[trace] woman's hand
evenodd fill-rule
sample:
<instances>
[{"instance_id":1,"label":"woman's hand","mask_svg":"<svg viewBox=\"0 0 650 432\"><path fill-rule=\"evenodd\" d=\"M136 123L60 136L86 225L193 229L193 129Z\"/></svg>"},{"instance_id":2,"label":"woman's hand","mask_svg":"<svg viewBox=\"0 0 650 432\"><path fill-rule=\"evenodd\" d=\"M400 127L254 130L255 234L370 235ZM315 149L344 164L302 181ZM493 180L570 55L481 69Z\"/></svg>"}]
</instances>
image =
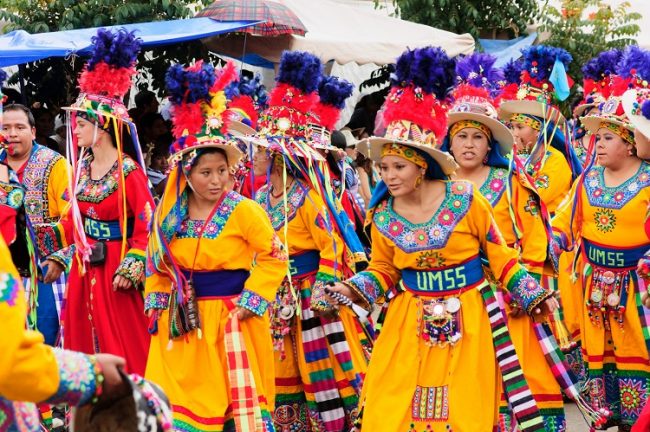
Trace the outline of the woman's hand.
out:
<instances>
[{"instance_id":1,"label":"woman's hand","mask_svg":"<svg viewBox=\"0 0 650 432\"><path fill-rule=\"evenodd\" d=\"M132 289L133 285L130 280L121 275L117 274L116 274L113 279L113 291L117 291L118 289L125 290Z\"/></svg>"},{"instance_id":2,"label":"woman's hand","mask_svg":"<svg viewBox=\"0 0 650 432\"><path fill-rule=\"evenodd\" d=\"M357 294L348 286L340 282L336 282L327 286L328 291L336 292L345 296L355 303L360 300ZM338 300L328 295L328 299L330 303L334 305L339 304Z\"/></svg>"},{"instance_id":3,"label":"woman's hand","mask_svg":"<svg viewBox=\"0 0 650 432\"><path fill-rule=\"evenodd\" d=\"M131 391L129 384L123 380L119 371L124 369L126 362L124 358L109 354L97 354L95 357L97 362L100 366L104 377L102 392L98 402L103 403L119 399L129 394Z\"/></svg>"},{"instance_id":4,"label":"woman's hand","mask_svg":"<svg viewBox=\"0 0 650 432\"><path fill-rule=\"evenodd\" d=\"M544 320L548 316L552 314L559 308L559 304L555 296L551 296L539 305L533 310L532 317L536 322L540 322Z\"/></svg>"},{"instance_id":5,"label":"woman's hand","mask_svg":"<svg viewBox=\"0 0 650 432\"><path fill-rule=\"evenodd\" d=\"M249 310L245 308L241 307L237 307L234 311L239 321L243 321L252 317L256 316L256 314Z\"/></svg>"}]
</instances>

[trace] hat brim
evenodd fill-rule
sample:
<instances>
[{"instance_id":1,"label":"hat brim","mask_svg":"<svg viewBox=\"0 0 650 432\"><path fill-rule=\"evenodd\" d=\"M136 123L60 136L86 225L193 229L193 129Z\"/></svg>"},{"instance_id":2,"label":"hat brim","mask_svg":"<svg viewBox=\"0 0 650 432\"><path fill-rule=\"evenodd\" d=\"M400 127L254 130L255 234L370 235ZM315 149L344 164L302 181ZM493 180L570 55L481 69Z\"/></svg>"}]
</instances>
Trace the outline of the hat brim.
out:
<instances>
[{"instance_id":1,"label":"hat brim","mask_svg":"<svg viewBox=\"0 0 650 432\"><path fill-rule=\"evenodd\" d=\"M641 115L633 115L632 113L634 110L634 105L637 100L637 92L634 88L625 92L622 98L622 103L624 111L634 128L639 130L644 136L650 138L650 120L645 117Z\"/></svg>"},{"instance_id":2,"label":"hat brim","mask_svg":"<svg viewBox=\"0 0 650 432\"><path fill-rule=\"evenodd\" d=\"M266 138L262 138L258 136L253 135L251 136L243 136L239 138L247 143L257 146L266 147L264 148L269 148L274 144ZM309 149L309 154L312 159L316 161L324 161L325 159L319 152L305 144ZM287 150L284 146L280 146L285 154Z\"/></svg>"},{"instance_id":3,"label":"hat brim","mask_svg":"<svg viewBox=\"0 0 650 432\"><path fill-rule=\"evenodd\" d=\"M235 137L239 137L248 135L252 135L256 133L256 130L240 121L234 120L229 123L228 128L228 132Z\"/></svg>"},{"instance_id":4,"label":"hat brim","mask_svg":"<svg viewBox=\"0 0 650 432\"><path fill-rule=\"evenodd\" d=\"M497 120L488 116L476 113L466 112L454 112L448 114L448 127L462 120L472 120L481 123L489 128L494 138L498 143L503 156L511 152L514 144L514 138L511 132L504 124Z\"/></svg>"},{"instance_id":5,"label":"hat brim","mask_svg":"<svg viewBox=\"0 0 650 432\"><path fill-rule=\"evenodd\" d=\"M452 156L447 153L423 144L417 142L379 137L371 137L365 140L365 145L363 141L357 145L357 150L370 159L376 162L382 161L382 149L385 144L396 143L418 149L430 155L439 165L445 175L450 175L454 173L458 167Z\"/></svg>"},{"instance_id":6,"label":"hat brim","mask_svg":"<svg viewBox=\"0 0 650 432\"><path fill-rule=\"evenodd\" d=\"M590 116L581 117L580 120L585 129L592 134L596 133L600 127L600 124L604 122L609 123L615 124L623 127L633 132L633 128L631 124L620 121L609 117L605 117L589 115Z\"/></svg>"},{"instance_id":7,"label":"hat brim","mask_svg":"<svg viewBox=\"0 0 650 432\"><path fill-rule=\"evenodd\" d=\"M589 103L587 104L583 104L576 106L573 112L574 116L577 117L582 117L585 112L587 110L597 106L599 104L593 103Z\"/></svg>"},{"instance_id":8,"label":"hat brim","mask_svg":"<svg viewBox=\"0 0 650 432\"><path fill-rule=\"evenodd\" d=\"M504 121L510 121L511 116L515 114L525 114L543 118L546 116L546 112L549 108L552 110L557 111L558 115L558 125L563 124L566 120L556 107L543 104L539 102L530 100L509 100L502 102L502 103L499 109L499 118Z\"/></svg>"},{"instance_id":9,"label":"hat brim","mask_svg":"<svg viewBox=\"0 0 650 432\"><path fill-rule=\"evenodd\" d=\"M243 153L233 145L228 144L208 143L203 144L197 144L181 150L170 156L169 161L171 165L176 161L180 160L184 155L194 150L214 148L221 149L226 153L227 161L229 167L233 167L239 163L243 156Z\"/></svg>"}]
</instances>

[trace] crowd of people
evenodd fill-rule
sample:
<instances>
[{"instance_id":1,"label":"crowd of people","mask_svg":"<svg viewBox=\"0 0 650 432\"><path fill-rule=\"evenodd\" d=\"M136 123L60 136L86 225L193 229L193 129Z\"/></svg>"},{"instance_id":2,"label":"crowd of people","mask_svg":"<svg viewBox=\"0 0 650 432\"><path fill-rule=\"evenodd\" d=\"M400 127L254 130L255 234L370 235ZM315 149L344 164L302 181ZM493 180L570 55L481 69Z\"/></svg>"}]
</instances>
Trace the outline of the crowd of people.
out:
<instances>
[{"instance_id":1,"label":"crowd of people","mask_svg":"<svg viewBox=\"0 0 650 432\"><path fill-rule=\"evenodd\" d=\"M274 88L267 92L258 77L243 77L231 62L219 68L205 62L170 66L165 81L171 116L167 122L152 91L140 92L131 111L122 102L135 76L139 41L131 32L98 30L94 50L79 78L79 98L65 110L55 132L51 112L10 103L3 106L0 163L0 318L5 324L0 361L0 431L99 430L102 408L124 423L131 417L113 408L120 399L133 401L138 416L120 430L337 432L344 431L566 431L565 403L575 403L591 430L649 431L650 327L650 163L650 53L635 46L604 52L584 65L583 98L568 117L558 107L570 93L569 53L543 44L525 48L520 59L497 69L493 56L477 53L452 59L440 48L407 49L397 60L385 101L366 98L346 129L335 129L353 84L324 74L320 59L307 52L284 52Z\"/></svg>"}]
</instances>

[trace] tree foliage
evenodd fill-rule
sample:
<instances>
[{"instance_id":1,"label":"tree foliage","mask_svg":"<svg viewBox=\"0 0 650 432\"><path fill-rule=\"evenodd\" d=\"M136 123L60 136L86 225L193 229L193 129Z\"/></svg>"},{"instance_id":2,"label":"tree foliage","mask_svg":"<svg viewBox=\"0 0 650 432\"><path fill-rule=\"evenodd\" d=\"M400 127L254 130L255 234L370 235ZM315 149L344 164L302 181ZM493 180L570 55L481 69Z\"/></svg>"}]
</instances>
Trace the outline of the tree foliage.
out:
<instances>
[{"instance_id":1,"label":"tree foliage","mask_svg":"<svg viewBox=\"0 0 650 432\"><path fill-rule=\"evenodd\" d=\"M496 34L505 31L512 37L516 37L523 33L532 18L536 15L537 7L537 0L503 0L499 1L487 0L393 0L393 5L397 8L400 18L446 30L456 33L470 33L476 40L480 37L489 37L494 38Z\"/></svg>"},{"instance_id":2,"label":"tree foliage","mask_svg":"<svg viewBox=\"0 0 650 432\"><path fill-rule=\"evenodd\" d=\"M0 0L0 18L8 23L4 29L5 32L21 29L31 33L36 33L143 22L178 19L194 16L193 5L199 7L209 4L210 0L37 0ZM50 58L27 64L24 69L26 99L30 103L38 101L47 104L51 110L68 104L74 99L76 90L76 78L84 65L84 60L71 56L67 58ZM138 87L145 88L149 79L160 94L164 86L164 76L167 68L173 61L186 63L198 58L208 58L209 54L199 41L190 42L155 48L141 53L138 62ZM11 81L16 83L17 77L13 76Z\"/></svg>"},{"instance_id":3,"label":"tree foliage","mask_svg":"<svg viewBox=\"0 0 650 432\"><path fill-rule=\"evenodd\" d=\"M539 33L548 33L548 38L543 41L544 44L560 47L565 49L572 55L573 59L568 72L575 79L581 81L582 77L581 67L589 60L603 51L614 48L620 48L637 43L635 39L641 30L637 23L641 18L641 14L629 12L630 3L626 1L613 8L599 0L562 0L560 9L547 4L541 9Z\"/></svg>"}]
</instances>

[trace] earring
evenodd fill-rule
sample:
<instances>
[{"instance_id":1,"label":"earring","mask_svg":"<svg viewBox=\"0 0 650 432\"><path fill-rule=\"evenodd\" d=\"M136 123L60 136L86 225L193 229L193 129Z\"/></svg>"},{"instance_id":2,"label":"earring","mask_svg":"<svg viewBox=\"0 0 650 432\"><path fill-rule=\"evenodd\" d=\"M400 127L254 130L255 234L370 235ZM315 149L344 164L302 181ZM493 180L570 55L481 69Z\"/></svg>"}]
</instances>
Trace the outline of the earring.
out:
<instances>
[{"instance_id":1,"label":"earring","mask_svg":"<svg viewBox=\"0 0 650 432\"><path fill-rule=\"evenodd\" d=\"M486 165L488 161L488 156L486 155L483 160L483 164Z\"/></svg>"},{"instance_id":2,"label":"earring","mask_svg":"<svg viewBox=\"0 0 650 432\"><path fill-rule=\"evenodd\" d=\"M420 176L416 179L415 184L415 189L418 189L421 185L423 180L423 176Z\"/></svg>"}]
</instances>

